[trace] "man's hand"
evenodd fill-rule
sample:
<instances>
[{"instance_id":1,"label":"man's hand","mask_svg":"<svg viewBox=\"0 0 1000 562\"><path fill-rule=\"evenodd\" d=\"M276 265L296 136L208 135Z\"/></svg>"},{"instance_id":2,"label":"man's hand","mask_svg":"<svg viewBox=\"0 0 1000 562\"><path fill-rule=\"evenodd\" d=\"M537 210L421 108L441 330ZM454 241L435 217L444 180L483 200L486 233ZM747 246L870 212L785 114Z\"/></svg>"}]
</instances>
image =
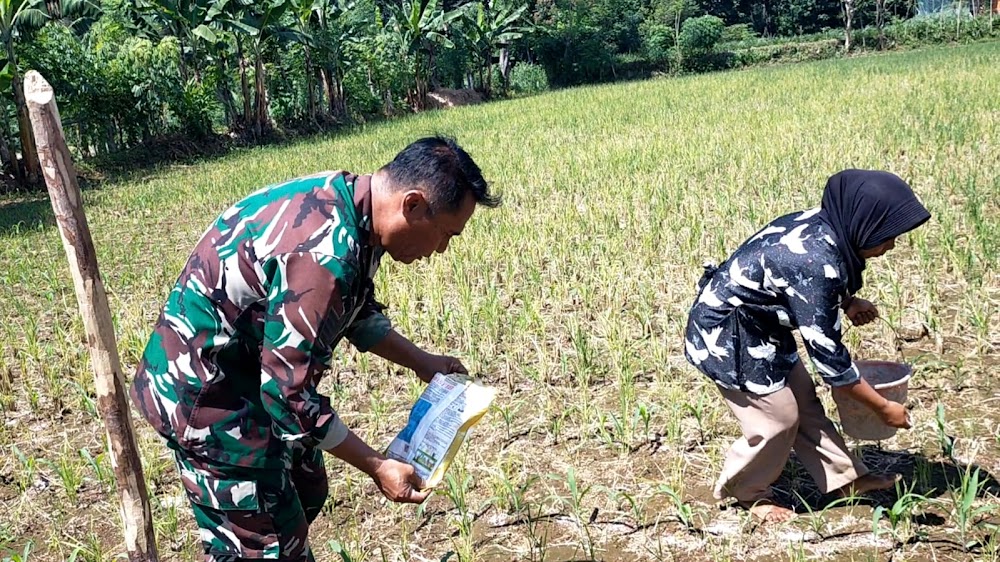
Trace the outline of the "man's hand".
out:
<instances>
[{"instance_id":1,"label":"man's hand","mask_svg":"<svg viewBox=\"0 0 1000 562\"><path fill-rule=\"evenodd\" d=\"M910 429L911 426L908 413L906 409L902 404L892 401L887 400L885 405L877 412L883 423L895 428Z\"/></svg>"},{"instance_id":2,"label":"man's hand","mask_svg":"<svg viewBox=\"0 0 1000 562\"><path fill-rule=\"evenodd\" d=\"M385 459L378 467L371 476L381 492L387 499L399 503L421 503L431 494L430 490L421 491L422 481L411 465L390 459Z\"/></svg>"},{"instance_id":3,"label":"man's hand","mask_svg":"<svg viewBox=\"0 0 1000 562\"><path fill-rule=\"evenodd\" d=\"M426 353L414 370L418 377L426 383L430 382L436 373L448 374L454 373L469 374L466 368L459 359L444 355L437 355Z\"/></svg>"},{"instance_id":4,"label":"man's hand","mask_svg":"<svg viewBox=\"0 0 1000 562\"><path fill-rule=\"evenodd\" d=\"M861 298L854 297L850 301L845 309L846 314L855 326L859 326L867 324L875 320L879 315L878 311L875 305L869 301Z\"/></svg>"}]
</instances>

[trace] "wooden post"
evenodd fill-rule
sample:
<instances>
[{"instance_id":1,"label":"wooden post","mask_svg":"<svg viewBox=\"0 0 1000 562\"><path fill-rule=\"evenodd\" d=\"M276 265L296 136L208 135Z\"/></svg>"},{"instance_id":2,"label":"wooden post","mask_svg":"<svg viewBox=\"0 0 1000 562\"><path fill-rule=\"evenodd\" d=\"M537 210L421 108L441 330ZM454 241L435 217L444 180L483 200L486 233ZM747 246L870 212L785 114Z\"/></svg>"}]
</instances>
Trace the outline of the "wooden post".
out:
<instances>
[{"instance_id":1,"label":"wooden post","mask_svg":"<svg viewBox=\"0 0 1000 562\"><path fill-rule=\"evenodd\" d=\"M158 558L147 491L132 425L110 309L99 272L95 250L84 212L75 170L64 138L60 119L52 88L39 73L32 71L25 75L25 91L41 167L69 263L79 307L87 335L87 341L95 376L98 409L106 427L111 460L116 479L129 562L157 562Z\"/></svg>"}]
</instances>

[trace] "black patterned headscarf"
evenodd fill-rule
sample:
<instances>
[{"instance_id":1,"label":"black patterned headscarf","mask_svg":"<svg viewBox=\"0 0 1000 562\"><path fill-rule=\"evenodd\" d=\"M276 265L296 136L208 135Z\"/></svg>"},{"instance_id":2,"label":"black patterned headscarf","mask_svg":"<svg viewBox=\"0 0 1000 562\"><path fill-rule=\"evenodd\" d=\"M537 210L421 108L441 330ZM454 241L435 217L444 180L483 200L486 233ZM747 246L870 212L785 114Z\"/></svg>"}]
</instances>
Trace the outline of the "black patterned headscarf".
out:
<instances>
[{"instance_id":1,"label":"black patterned headscarf","mask_svg":"<svg viewBox=\"0 0 1000 562\"><path fill-rule=\"evenodd\" d=\"M854 295L863 285L862 274L865 268L865 260L859 255L859 251L873 248L920 226L930 218L930 213L920 202L908 184L890 172L850 169L834 175L827 182L822 201L820 217L831 226L835 234L836 243L847 264L849 294Z\"/></svg>"}]
</instances>

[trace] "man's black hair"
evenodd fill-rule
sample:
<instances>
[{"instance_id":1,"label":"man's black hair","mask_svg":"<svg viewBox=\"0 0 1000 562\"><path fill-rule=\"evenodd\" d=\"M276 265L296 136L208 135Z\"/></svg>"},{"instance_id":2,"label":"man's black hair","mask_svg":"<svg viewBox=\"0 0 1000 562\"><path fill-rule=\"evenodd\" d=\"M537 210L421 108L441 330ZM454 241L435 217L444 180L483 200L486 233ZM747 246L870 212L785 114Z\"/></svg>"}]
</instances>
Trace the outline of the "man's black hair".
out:
<instances>
[{"instance_id":1,"label":"man's black hair","mask_svg":"<svg viewBox=\"0 0 1000 562\"><path fill-rule=\"evenodd\" d=\"M458 210L467 193L471 193L478 204L491 208L501 205L501 198L489 192L489 186L482 176L481 170L466 151L460 147L454 139L443 135L435 135L417 140L399 152L393 160L383 168L388 174L390 188L394 190L415 189L425 191L432 209L436 211L454 212Z\"/></svg>"}]
</instances>

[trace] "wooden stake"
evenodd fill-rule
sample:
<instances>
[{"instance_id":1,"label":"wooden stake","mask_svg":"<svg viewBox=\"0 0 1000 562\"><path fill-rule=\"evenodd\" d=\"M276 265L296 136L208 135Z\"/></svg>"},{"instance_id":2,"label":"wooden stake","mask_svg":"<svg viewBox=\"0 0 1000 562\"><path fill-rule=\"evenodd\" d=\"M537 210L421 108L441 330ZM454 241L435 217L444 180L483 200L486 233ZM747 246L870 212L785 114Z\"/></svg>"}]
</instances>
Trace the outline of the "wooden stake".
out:
<instances>
[{"instance_id":1,"label":"wooden stake","mask_svg":"<svg viewBox=\"0 0 1000 562\"><path fill-rule=\"evenodd\" d=\"M126 547L130 562L158 562L149 501L133 429L110 309L99 272L95 250L84 212L75 170L64 138L60 119L52 88L39 73L30 70L25 77L25 91L41 167L69 263L79 307L86 331L88 346L95 375L98 409L106 427L111 460L117 482Z\"/></svg>"}]
</instances>

